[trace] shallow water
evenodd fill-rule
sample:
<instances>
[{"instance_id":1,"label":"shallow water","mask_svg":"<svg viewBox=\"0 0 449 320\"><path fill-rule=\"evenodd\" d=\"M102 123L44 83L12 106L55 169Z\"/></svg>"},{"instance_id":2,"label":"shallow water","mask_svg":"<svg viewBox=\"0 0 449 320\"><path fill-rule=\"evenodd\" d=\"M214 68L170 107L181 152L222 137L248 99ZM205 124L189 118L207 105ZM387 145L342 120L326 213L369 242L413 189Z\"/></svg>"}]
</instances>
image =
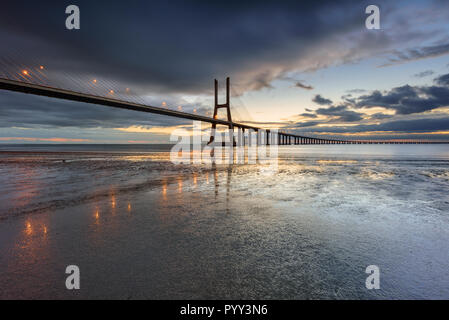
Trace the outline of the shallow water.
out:
<instances>
[{"instance_id":1,"label":"shallow water","mask_svg":"<svg viewBox=\"0 0 449 320\"><path fill-rule=\"evenodd\" d=\"M177 166L170 163L167 146L141 146L137 148L118 146L35 146L0 146L0 217L0 298L135 298L200 299L207 298L230 299L352 299L449 298L449 145L334 145L330 146L284 146L280 148L278 172L267 171L263 165ZM65 288L65 267L73 263L81 269L81 291L70 291ZM366 290L367 265L378 265L381 272L381 290Z\"/></svg>"}]
</instances>

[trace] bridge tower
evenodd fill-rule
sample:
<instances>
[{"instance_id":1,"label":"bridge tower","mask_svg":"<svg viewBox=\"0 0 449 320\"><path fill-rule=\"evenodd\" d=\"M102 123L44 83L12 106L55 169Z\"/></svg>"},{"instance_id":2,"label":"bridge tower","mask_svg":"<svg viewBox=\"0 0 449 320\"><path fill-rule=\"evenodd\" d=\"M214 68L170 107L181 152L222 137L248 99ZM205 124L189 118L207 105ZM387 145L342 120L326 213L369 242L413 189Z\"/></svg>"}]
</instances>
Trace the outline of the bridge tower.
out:
<instances>
[{"instance_id":1,"label":"bridge tower","mask_svg":"<svg viewBox=\"0 0 449 320\"><path fill-rule=\"evenodd\" d=\"M228 76L226 79L226 102L223 104L219 104L218 101L218 82L216 78L214 81L215 88L214 95L214 111L213 118L217 120L218 114L218 109L223 108L225 108L227 112L227 121L231 122L232 123L232 119L230 107L230 79ZM212 126L211 135L208 144L210 144L214 141L215 137L216 127L216 123L213 123ZM231 124L228 129L233 129L233 125ZM233 144L235 144L235 141L233 141Z\"/></svg>"}]
</instances>

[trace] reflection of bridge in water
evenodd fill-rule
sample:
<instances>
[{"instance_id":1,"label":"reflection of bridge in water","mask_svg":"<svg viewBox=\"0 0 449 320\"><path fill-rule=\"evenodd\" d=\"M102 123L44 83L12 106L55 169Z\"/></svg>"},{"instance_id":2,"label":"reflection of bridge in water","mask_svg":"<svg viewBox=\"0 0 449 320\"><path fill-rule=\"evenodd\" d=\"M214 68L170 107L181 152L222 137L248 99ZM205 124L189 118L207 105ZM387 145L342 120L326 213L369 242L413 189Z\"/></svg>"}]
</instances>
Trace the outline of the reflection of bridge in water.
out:
<instances>
[{"instance_id":1,"label":"reflection of bridge in water","mask_svg":"<svg viewBox=\"0 0 449 320\"><path fill-rule=\"evenodd\" d=\"M116 94L115 90L102 88L101 92L108 92L106 96L98 94L92 93L93 85L97 86L97 80L94 80L84 91L82 86L80 91L67 90L48 85L49 81L45 81L44 67L40 66L34 70L28 69L16 73L6 72L0 73L0 89L60 99L94 104L117 108L150 113L209 123L212 125L211 137L209 143L213 142L215 138L215 133L217 125L225 126L232 130L236 130L238 140L243 145L247 144L286 145L320 145L324 144L328 145L341 144L431 144L446 143L448 142L434 141L410 140L405 141L389 140L349 140L309 137L267 129L257 127L232 121L230 106L230 82L228 77L226 83L226 103L222 104L218 104L218 83L215 79L215 101L213 118L207 116L159 107L152 106L145 103L136 102L136 99L117 99L117 95L123 97L123 95ZM221 108L225 108L227 113L227 120L218 119L218 110ZM126 87L125 92L130 90Z\"/></svg>"}]
</instances>

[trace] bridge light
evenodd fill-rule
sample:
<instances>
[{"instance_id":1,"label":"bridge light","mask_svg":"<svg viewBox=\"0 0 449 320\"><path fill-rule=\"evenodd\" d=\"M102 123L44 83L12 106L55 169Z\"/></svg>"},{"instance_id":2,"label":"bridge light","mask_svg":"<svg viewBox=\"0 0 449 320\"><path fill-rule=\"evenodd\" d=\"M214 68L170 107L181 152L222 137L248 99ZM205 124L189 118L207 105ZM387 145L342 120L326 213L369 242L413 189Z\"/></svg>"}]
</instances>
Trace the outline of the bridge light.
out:
<instances>
[{"instance_id":1,"label":"bridge light","mask_svg":"<svg viewBox=\"0 0 449 320\"><path fill-rule=\"evenodd\" d=\"M22 74L27 75L29 75L29 72L27 70L23 70L22 73Z\"/></svg>"},{"instance_id":2,"label":"bridge light","mask_svg":"<svg viewBox=\"0 0 449 320\"><path fill-rule=\"evenodd\" d=\"M39 68L40 70L44 70L44 66L41 65Z\"/></svg>"},{"instance_id":3,"label":"bridge light","mask_svg":"<svg viewBox=\"0 0 449 320\"><path fill-rule=\"evenodd\" d=\"M91 82L96 83L97 83L97 80L96 79L92 79L94 80Z\"/></svg>"},{"instance_id":4,"label":"bridge light","mask_svg":"<svg viewBox=\"0 0 449 320\"><path fill-rule=\"evenodd\" d=\"M167 106L166 102L162 102L162 106L165 107Z\"/></svg>"},{"instance_id":5,"label":"bridge light","mask_svg":"<svg viewBox=\"0 0 449 320\"><path fill-rule=\"evenodd\" d=\"M178 106L178 110L181 111L182 111L182 106Z\"/></svg>"},{"instance_id":6,"label":"bridge light","mask_svg":"<svg viewBox=\"0 0 449 320\"><path fill-rule=\"evenodd\" d=\"M129 92L131 90L128 88L126 88L126 92Z\"/></svg>"},{"instance_id":7,"label":"bridge light","mask_svg":"<svg viewBox=\"0 0 449 320\"><path fill-rule=\"evenodd\" d=\"M110 90L109 92L110 94L114 94L114 90Z\"/></svg>"},{"instance_id":8,"label":"bridge light","mask_svg":"<svg viewBox=\"0 0 449 320\"><path fill-rule=\"evenodd\" d=\"M195 109L193 109L193 112L196 113L198 111Z\"/></svg>"}]
</instances>

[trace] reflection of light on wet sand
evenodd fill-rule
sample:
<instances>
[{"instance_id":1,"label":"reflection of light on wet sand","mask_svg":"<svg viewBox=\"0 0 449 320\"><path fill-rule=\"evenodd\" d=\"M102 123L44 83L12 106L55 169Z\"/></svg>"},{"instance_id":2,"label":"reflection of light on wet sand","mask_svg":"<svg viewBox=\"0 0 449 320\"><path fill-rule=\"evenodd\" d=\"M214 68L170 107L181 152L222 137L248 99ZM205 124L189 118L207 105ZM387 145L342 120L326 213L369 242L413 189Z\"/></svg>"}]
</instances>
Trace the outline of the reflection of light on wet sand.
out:
<instances>
[{"instance_id":1,"label":"reflection of light on wet sand","mask_svg":"<svg viewBox=\"0 0 449 320\"><path fill-rule=\"evenodd\" d=\"M45 222L41 221L26 221L25 223L25 227L23 231L26 236L36 235L35 236L41 235L46 236L48 232L47 224Z\"/></svg>"},{"instance_id":2,"label":"reflection of light on wet sand","mask_svg":"<svg viewBox=\"0 0 449 320\"><path fill-rule=\"evenodd\" d=\"M99 223L100 217L100 213L98 209L96 209L94 213L95 224L98 225Z\"/></svg>"},{"instance_id":3,"label":"reflection of light on wet sand","mask_svg":"<svg viewBox=\"0 0 449 320\"><path fill-rule=\"evenodd\" d=\"M197 177L195 173L193 177L193 182L196 187L197 184Z\"/></svg>"},{"instance_id":4,"label":"reflection of light on wet sand","mask_svg":"<svg viewBox=\"0 0 449 320\"><path fill-rule=\"evenodd\" d=\"M116 200L115 195L112 195L111 198L111 206L114 210L116 207Z\"/></svg>"},{"instance_id":5,"label":"reflection of light on wet sand","mask_svg":"<svg viewBox=\"0 0 449 320\"><path fill-rule=\"evenodd\" d=\"M178 192L181 193L182 193L183 183L181 179L179 177L178 182Z\"/></svg>"},{"instance_id":6,"label":"reflection of light on wet sand","mask_svg":"<svg viewBox=\"0 0 449 320\"><path fill-rule=\"evenodd\" d=\"M162 192L163 200L167 200L167 185L165 181L162 187Z\"/></svg>"},{"instance_id":7,"label":"reflection of light on wet sand","mask_svg":"<svg viewBox=\"0 0 449 320\"><path fill-rule=\"evenodd\" d=\"M30 222L26 222L26 225L25 232L27 235L31 235L33 232L32 226Z\"/></svg>"},{"instance_id":8,"label":"reflection of light on wet sand","mask_svg":"<svg viewBox=\"0 0 449 320\"><path fill-rule=\"evenodd\" d=\"M209 184L209 175L210 174L206 173L206 183Z\"/></svg>"},{"instance_id":9,"label":"reflection of light on wet sand","mask_svg":"<svg viewBox=\"0 0 449 320\"><path fill-rule=\"evenodd\" d=\"M132 208L131 203L128 203L127 209L129 213L130 212Z\"/></svg>"}]
</instances>

